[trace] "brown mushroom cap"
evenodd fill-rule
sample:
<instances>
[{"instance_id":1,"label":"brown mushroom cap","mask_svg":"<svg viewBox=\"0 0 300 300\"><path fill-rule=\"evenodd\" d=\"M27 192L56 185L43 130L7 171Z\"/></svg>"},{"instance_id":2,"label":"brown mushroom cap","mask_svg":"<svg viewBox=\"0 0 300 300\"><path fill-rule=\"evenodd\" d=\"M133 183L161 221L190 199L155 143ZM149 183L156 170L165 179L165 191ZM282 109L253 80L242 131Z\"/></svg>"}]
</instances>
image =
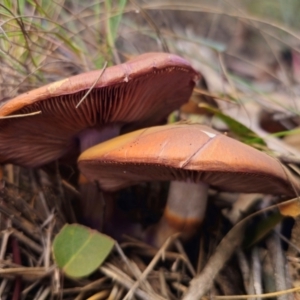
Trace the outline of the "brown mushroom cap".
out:
<instances>
[{"instance_id":1,"label":"brown mushroom cap","mask_svg":"<svg viewBox=\"0 0 300 300\"><path fill-rule=\"evenodd\" d=\"M160 123L169 113L178 108L189 99L196 81L199 77L198 73L182 58L172 54L160 53L147 53L120 65L107 68L99 79L100 71L93 71L75 76L56 82L47 85L23 94L0 105L0 163L11 162L26 166L34 167L47 163L60 157L78 146L78 140L86 128L101 129L107 124L117 124L121 125L134 123L136 128ZM37 111L42 111L39 115L10 119L1 119L1 117L18 114L24 114ZM76 105L94 83L95 85L81 105L76 110Z\"/></svg>"},{"instance_id":2,"label":"brown mushroom cap","mask_svg":"<svg viewBox=\"0 0 300 300\"><path fill-rule=\"evenodd\" d=\"M256 192L293 196L300 191L300 185L298 180L283 166L276 160L268 155L203 125L193 124L173 124L139 130L113 139L93 147L82 153L78 161L81 172L90 180L97 181L103 190L112 191L143 181L158 180L175 181L184 181L188 178L193 182L204 182L217 189L228 191L251 193Z\"/></svg>"}]
</instances>

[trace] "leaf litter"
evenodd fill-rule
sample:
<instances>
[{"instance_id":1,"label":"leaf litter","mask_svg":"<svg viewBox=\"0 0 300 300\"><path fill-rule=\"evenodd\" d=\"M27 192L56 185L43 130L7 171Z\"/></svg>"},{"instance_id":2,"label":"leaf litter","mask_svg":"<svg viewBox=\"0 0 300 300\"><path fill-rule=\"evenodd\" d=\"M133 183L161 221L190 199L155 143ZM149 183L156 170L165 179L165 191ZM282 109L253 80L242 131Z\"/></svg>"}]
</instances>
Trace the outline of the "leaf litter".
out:
<instances>
[{"instance_id":1,"label":"leaf litter","mask_svg":"<svg viewBox=\"0 0 300 300\"><path fill-rule=\"evenodd\" d=\"M208 82L210 92L203 92L215 98L219 105L219 111L214 107L214 116L208 123L226 132L235 131L236 139L241 135L244 142L253 143L253 132L269 147L264 148L297 172L300 164L299 150L262 130L258 116L263 109L275 114L279 111L285 115L284 126L289 133L290 118L300 116L297 102L299 83L297 59L298 30L296 26L272 19L272 15L263 16L258 4L248 8L246 2L235 6L226 1L221 5L207 7L200 1L196 3L154 3L150 5L139 1L120 2L120 7L115 7L107 0L108 15L99 2L87 6L60 1L45 8L40 2L4 1L0 7L2 39L0 45L0 98L6 101L15 95L49 82L55 81L86 70L132 56L139 52L168 50L182 55L201 71ZM275 210L278 215L283 215L278 206L266 207L275 203L272 199L256 195L252 204L243 211L241 218L249 216L233 226L228 222L227 213L231 211L231 195L210 191L211 201L208 211L209 216L195 240L184 245L178 240L172 238L159 250L127 236L103 265L89 277L75 280L64 276L55 265L51 252L53 239L65 223L77 221L75 209L79 194L75 182L76 166L64 168L61 164L51 164L40 170L30 171L17 166L5 165L1 173L0 208L1 241L0 254L0 295L4 298L17 297L43 299L50 297L60 299L106 299L123 299L127 293L127 298L148 299L179 299L192 293L189 284L208 274L215 274L215 281L209 275L201 284L205 288L192 299L243 299L251 297L289 299L288 293L296 293L299 287L292 288L293 282L298 283L297 268L299 264L298 217L292 236L293 251L277 239L282 235L278 228L259 229L251 249L241 248L246 223L254 217L255 221L251 225L262 222L256 215L269 215L268 211ZM287 268L268 285L263 282L269 273L279 267L274 264L276 260L296 264L296 277L292 278ZM280 51L287 46L292 58L290 62ZM104 26L109 14L112 18L108 28ZM238 285L233 288L225 277L229 278ZM283 212L291 215L288 202ZM104 29L109 30L110 41L107 45L106 33ZM254 282L261 287L253 290ZM232 120L240 122L242 130ZM292 227L284 221L282 227ZM271 251L281 248L278 254ZM32 117L23 115L9 117ZM239 31L234 35L233 27ZM154 192L155 198L162 197ZM261 211L253 216L253 211ZM296 215L294 206L291 211ZM290 256L286 257L287 249Z\"/></svg>"}]
</instances>

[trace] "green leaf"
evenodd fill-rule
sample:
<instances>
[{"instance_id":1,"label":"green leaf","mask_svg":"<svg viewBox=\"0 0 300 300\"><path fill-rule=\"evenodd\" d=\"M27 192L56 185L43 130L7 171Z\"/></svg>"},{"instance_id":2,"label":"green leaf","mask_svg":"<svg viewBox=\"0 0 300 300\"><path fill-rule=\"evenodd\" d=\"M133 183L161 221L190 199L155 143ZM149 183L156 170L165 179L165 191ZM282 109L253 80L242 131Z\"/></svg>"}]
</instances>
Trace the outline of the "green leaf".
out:
<instances>
[{"instance_id":1,"label":"green leaf","mask_svg":"<svg viewBox=\"0 0 300 300\"><path fill-rule=\"evenodd\" d=\"M277 224L279 224L284 218L284 216L279 212L277 208L273 208L273 209L269 215L255 223L253 226L249 226L246 231L245 235L245 239L243 242L243 246L244 248L248 248L259 242L261 240L275 228Z\"/></svg>"},{"instance_id":2,"label":"green leaf","mask_svg":"<svg viewBox=\"0 0 300 300\"><path fill-rule=\"evenodd\" d=\"M250 229L250 227L246 230L245 239L242 245L246 248L250 247L259 241L269 233L278 224L286 217L290 217L297 218L300 214L300 204L298 198L283 202L282 203L276 204L268 209L269 215L263 219L256 222Z\"/></svg>"},{"instance_id":3,"label":"green leaf","mask_svg":"<svg viewBox=\"0 0 300 300\"><path fill-rule=\"evenodd\" d=\"M206 109L208 112L212 113L224 122L235 135L243 142L247 144L255 146L255 144L257 145L266 146L266 144L263 139L250 129L244 125L237 121L231 117L223 113L218 109L201 103L199 107Z\"/></svg>"},{"instance_id":4,"label":"green leaf","mask_svg":"<svg viewBox=\"0 0 300 300\"><path fill-rule=\"evenodd\" d=\"M111 238L97 231L78 224L73 224L71 225L65 225L57 235L54 240L53 245L53 253L55 261L67 276L77 278L87 276L93 272L102 264L113 248L115 241Z\"/></svg>"}]
</instances>

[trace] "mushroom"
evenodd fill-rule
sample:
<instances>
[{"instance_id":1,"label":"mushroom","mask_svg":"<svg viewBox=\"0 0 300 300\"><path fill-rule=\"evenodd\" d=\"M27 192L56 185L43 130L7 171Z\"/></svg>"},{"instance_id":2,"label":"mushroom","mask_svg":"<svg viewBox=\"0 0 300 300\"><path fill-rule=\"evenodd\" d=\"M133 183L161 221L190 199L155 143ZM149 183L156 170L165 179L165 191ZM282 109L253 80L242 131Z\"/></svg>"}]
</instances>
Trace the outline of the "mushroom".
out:
<instances>
[{"instance_id":1,"label":"mushroom","mask_svg":"<svg viewBox=\"0 0 300 300\"><path fill-rule=\"evenodd\" d=\"M117 135L121 128L126 131L135 128L150 126L163 122L167 115L188 101L196 81L200 76L190 65L187 61L176 55L164 53L145 53L125 63L107 68L99 79L100 71L92 71L55 82L23 94L0 105L0 163L10 162L29 167L37 167L57 159L72 150L79 147L81 151L94 144ZM41 110L41 114L28 117L9 119L1 119L7 116L31 113ZM77 110L76 106L94 84L94 86Z\"/></svg>"},{"instance_id":2,"label":"mushroom","mask_svg":"<svg viewBox=\"0 0 300 300\"><path fill-rule=\"evenodd\" d=\"M28 167L38 167L55 160L67 154L81 152L93 145L118 135L121 130L126 132L130 130L163 123L168 114L188 101L196 81L201 77L187 61L176 55L164 53L145 53L125 63L107 68L101 76L101 71L92 71L58 81L20 95L15 98L0 104L0 163L13 163ZM27 114L40 110L40 114L19 118L2 118L7 116ZM76 106L83 97L86 97L77 109ZM88 200L95 204L92 200Z\"/></svg>"},{"instance_id":3,"label":"mushroom","mask_svg":"<svg viewBox=\"0 0 300 300\"><path fill-rule=\"evenodd\" d=\"M171 181L170 189L165 210L159 223L147 233L154 245L159 246L172 233L181 231L184 238L189 238L194 234L203 220L209 186L218 190L249 193L263 193L280 195L293 196L300 191L300 183L288 169L275 159L268 155L203 125L195 124L174 124L170 125L160 126L140 130L123 135L95 146L82 153L78 159L79 169L89 180L98 182L101 189L107 191L114 191L139 182L152 180ZM151 232L155 234L149 236Z\"/></svg>"}]
</instances>

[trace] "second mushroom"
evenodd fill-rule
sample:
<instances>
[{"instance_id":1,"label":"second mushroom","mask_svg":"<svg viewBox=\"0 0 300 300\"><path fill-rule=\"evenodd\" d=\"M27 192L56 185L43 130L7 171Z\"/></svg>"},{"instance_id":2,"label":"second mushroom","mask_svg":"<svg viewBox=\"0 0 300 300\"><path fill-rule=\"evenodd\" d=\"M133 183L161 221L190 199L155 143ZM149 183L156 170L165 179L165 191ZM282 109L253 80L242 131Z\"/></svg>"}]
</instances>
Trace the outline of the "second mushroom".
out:
<instances>
[{"instance_id":1,"label":"second mushroom","mask_svg":"<svg viewBox=\"0 0 300 300\"><path fill-rule=\"evenodd\" d=\"M195 124L175 124L155 127L139 130L113 139L93 147L81 154L79 158L79 168L89 180L97 181L101 189L107 191L115 191L142 181L158 180L163 181L171 181L167 204L160 222L146 234L145 238L157 246L161 245L170 234L180 231L186 239L193 235L203 220L209 187L225 191L252 193L262 193L291 196L295 196L300 190L300 183L288 170L276 160L268 155L203 125Z\"/></svg>"}]
</instances>

